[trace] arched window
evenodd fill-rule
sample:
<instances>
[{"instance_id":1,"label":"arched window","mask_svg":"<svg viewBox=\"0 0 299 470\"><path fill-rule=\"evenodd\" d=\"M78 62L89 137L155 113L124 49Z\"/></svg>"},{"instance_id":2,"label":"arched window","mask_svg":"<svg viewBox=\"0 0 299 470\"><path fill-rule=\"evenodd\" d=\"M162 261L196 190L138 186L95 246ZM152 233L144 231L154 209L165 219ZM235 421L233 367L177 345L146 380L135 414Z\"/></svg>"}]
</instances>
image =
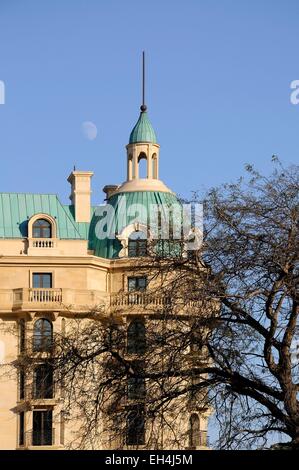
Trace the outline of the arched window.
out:
<instances>
[{"instance_id":1,"label":"arched window","mask_svg":"<svg viewBox=\"0 0 299 470\"><path fill-rule=\"evenodd\" d=\"M191 448L195 448L199 446L200 444L200 423L199 418L197 414L193 413L190 417L189 423L190 429L190 434L189 438L190 442L189 444Z\"/></svg>"},{"instance_id":2,"label":"arched window","mask_svg":"<svg viewBox=\"0 0 299 470\"><path fill-rule=\"evenodd\" d=\"M33 351L38 352L48 352L51 350L52 346L53 334L53 330L51 321L42 318L36 321L34 325L33 338Z\"/></svg>"},{"instance_id":3,"label":"arched window","mask_svg":"<svg viewBox=\"0 0 299 470\"><path fill-rule=\"evenodd\" d=\"M132 354L141 355L145 353L146 347L146 330L144 322L140 319L134 319L130 324L127 330L127 353Z\"/></svg>"},{"instance_id":4,"label":"arched window","mask_svg":"<svg viewBox=\"0 0 299 470\"><path fill-rule=\"evenodd\" d=\"M138 174L139 172L139 178L147 178L148 174L147 173L147 157L145 153L143 151L138 157L138 170L139 168Z\"/></svg>"},{"instance_id":5,"label":"arched window","mask_svg":"<svg viewBox=\"0 0 299 470\"><path fill-rule=\"evenodd\" d=\"M32 234L33 238L51 238L52 236L52 228L51 224L48 220L42 219L38 219L33 223L32 230Z\"/></svg>"},{"instance_id":6,"label":"arched window","mask_svg":"<svg viewBox=\"0 0 299 470\"><path fill-rule=\"evenodd\" d=\"M137 405L128 412L127 419L127 428L126 445L143 445L145 442L145 429L144 408L142 405Z\"/></svg>"},{"instance_id":7,"label":"arched window","mask_svg":"<svg viewBox=\"0 0 299 470\"><path fill-rule=\"evenodd\" d=\"M146 256L147 252L147 238L145 233L141 231L134 231L130 236L128 242L128 256L131 257L139 257Z\"/></svg>"}]
</instances>

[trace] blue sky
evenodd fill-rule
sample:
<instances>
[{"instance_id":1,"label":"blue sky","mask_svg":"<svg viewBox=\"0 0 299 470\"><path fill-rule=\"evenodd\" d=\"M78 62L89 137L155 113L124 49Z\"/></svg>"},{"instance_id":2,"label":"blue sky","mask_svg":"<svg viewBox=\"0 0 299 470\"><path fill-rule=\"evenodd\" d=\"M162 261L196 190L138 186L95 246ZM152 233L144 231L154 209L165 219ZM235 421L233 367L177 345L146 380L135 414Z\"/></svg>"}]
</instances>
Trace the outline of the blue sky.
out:
<instances>
[{"instance_id":1,"label":"blue sky","mask_svg":"<svg viewBox=\"0 0 299 470\"><path fill-rule=\"evenodd\" d=\"M285 165L298 161L298 139L299 107L290 103L290 82L299 79L298 44L299 1L294 0L152 0L143 3L139 0L0 0L0 79L5 85L5 104L0 106L0 191L57 193L63 202L67 202L70 191L66 179L75 164L77 169L94 171L93 186L93 202L103 202L102 187L106 184L120 183L125 179L126 167L125 147L131 130L138 117L141 98L141 51L145 48L147 57L147 102L150 118L161 146L161 177L175 192L188 197L195 190L201 190L235 179L242 174L246 163L251 163L267 174L271 168L271 156L276 153ZM81 130L84 121L92 121L99 131L95 140L88 140Z\"/></svg>"},{"instance_id":2,"label":"blue sky","mask_svg":"<svg viewBox=\"0 0 299 470\"><path fill-rule=\"evenodd\" d=\"M126 159L125 148L130 132L138 117L141 96L140 75L141 51L145 48L147 56L147 100L149 115L161 146L161 177L175 192L187 196L194 190L206 188L234 179L243 173L244 163L252 163L265 173L270 171L272 154L277 154L285 164L298 161L298 137L299 107L290 103L290 83L299 78L298 53L299 2L291 0L242 0L153 0L146 2L131 0L53 0L49 1L25 0L0 0L0 78L6 86L5 104L0 106L0 191L57 193L65 203L70 191L66 179L75 163L77 169L94 171L93 200L98 203L103 201L102 187L106 184L121 183L125 178ZM84 121L92 121L98 129L97 139L88 140L82 132L81 126Z\"/></svg>"}]
</instances>

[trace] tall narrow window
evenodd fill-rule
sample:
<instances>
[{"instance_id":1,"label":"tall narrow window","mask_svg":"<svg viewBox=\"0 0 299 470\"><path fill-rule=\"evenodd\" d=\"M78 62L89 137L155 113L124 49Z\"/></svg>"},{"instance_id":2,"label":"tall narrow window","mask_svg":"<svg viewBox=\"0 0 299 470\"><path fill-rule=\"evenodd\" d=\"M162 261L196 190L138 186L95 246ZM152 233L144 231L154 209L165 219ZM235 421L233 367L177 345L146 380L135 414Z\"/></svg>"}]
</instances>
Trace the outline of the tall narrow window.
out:
<instances>
[{"instance_id":1,"label":"tall narrow window","mask_svg":"<svg viewBox=\"0 0 299 470\"><path fill-rule=\"evenodd\" d=\"M146 330L144 322L140 319L134 319L130 324L127 330L127 353L132 354L141 355L145 353L146 349Z\"/></svg>"},{"instance_id":2,"label":"tall narrow window","mask_svg":"<svg viewBox=\"0 0 299 470\"><path fill-rule=\"evenodd\" d=\"M194 414L191 415L189 425L190 431L190 446L191 448L195 448L199 446L200 444L200 423L198 415L194 413Z\"/></svg>"},{"instance_id":3,"label":"tall narrow window","mask_svg":"<svg viewBox=\"0 0 299 470\"><path fill-rule=\"evenodd\" d=\"M25 319L20 319L19 324L19 347L20 353L24 352L25 350L26 332L25 328L26 322L25 324Z\"/></svg>"},{"instance_id":4,"label":"tall narrow window","mask_svg":"<svg viewBox=\"0 0 299 470\"><path fill-rule=\"evenodd\" d=\"M53 369L51 365L47 364L41 364L35 368L34 375L34 398L41 398L48 399L53 397Z\"/></svg>"},{"instance_id":5,"label":"tall narrow window","mask_svg":"<svg viewBox=\"0 0 299 470\"><path fill-rule=\"evenodd\" d=\"M37 446L47 445L51 445L54 443L52 425L52 410L46 410L42 411L33 411L33 426L32 445Z\"/></svg>"},{"instance_id":6,"label":"tall narrow window","mask_svg":"<svg viewBox=\"0 0 299 470\"><path fill-rule=\"evenodd\" d=\"M129 377L127 383L128 385L127 396L129 400L143 400L146 395L145 380L143 372L145 365L143 361L132 361L132 369L135 375Z\"/></svg>"},{"instance_id":7,"label":"tall narrow window","mask_svg":"<svg viewBox=\"0 0 299 470\"><path fill-rule=\"evenodd\" d=\"M19 373L19 399L22 400L25 398L25 372L22 368Z\"/></svg>"},{"instance_id":8,"label":"tall narrow window","mask_svg":"<svg viewBox=\"0 0 299 470\"><path fill-rule=\"evenodd\" d=\"M24 445L25 441L25 414L23 411L19 413L19 445L22 446Z\"/></svg>"},{"instance_id":9,"label":"tall narrow window","mask_svg":"<svg viewBox=\"0 0 299 470\"><path fill-rule=\"evenodd\" d=\"M139 257L146 256L147 254L147 238L145 233L141 231L134 231L130 236L128 242L128 256L131 257Z\"/></svg>"},{"instance_id":10,"label":"tall narrow window","mask_svg":"<svg viewBox=\"0 0 299 470\"><path fill-rule=\"evenodd\" d=\"M138 159L138 168L139 178L147 178L148 174L147 173L147 158L146 154L142 152L139 156Z\"/></svg>"},{"instance_id":11,"label":"tall narrow window","mask_svg":"<svg viewBox=\"0 0 299 470\"><path fill-rule=\"evenodd\" d=\"M33 238L51 238L52 236L52 229L51 224L48 220L42 219L37 219L33 224L32 228L33 234Z\"/></svg>"},{"instance_id":12,"label":"tall narrow window","mask_svg":"<svg viewBox=\"0 0 299 470\"><path fill-rule=\"evenodd\" d=\"M65 441L65 411L61 411L60 416L60 444L63 445L64 445Z\"/></svg>"},{"instance_id":13,"label":"tall narrow window","mask_svg":"<svg viewBox=\"0 0 299 470\"><path fill-rule=\"evenodd\" d=\"M53 337L53 333L52 324L49 320L43 318L36 321L34 325L33 338L33 351L38 352L50 352L52 348Z\"/></svg>"},{"instance_id":14,"label":"tall narrow window","mask_svg":"<svg viewBox=\"0 0 299 470\"><path fill-rule=\"evenodd\" d=\"M144 445L145 441L145 427L144 406L140 405L136 405L128 412L127 421L127 432L126 441L127 445Z\"/></svg>"}]
</instances>

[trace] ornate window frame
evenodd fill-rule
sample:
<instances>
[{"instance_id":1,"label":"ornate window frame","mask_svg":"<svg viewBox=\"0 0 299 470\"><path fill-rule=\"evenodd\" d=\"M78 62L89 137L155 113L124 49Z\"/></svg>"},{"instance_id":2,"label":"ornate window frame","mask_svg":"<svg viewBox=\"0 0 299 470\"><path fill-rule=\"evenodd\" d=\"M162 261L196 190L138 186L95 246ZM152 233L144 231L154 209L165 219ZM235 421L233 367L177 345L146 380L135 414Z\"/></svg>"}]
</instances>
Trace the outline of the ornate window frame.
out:
<instances>
[{"instance_id":1,"label":"ornate window frame","mask_svg":"<svg viewBox=\"0 0 299 470\"><path fill-rule=\"evenodd\" d=\"M119 253L119 257L122 258L128 257L128 250L129 238L132 233L137 231L142 232L146 235L146 238L148 242L149 245L151 243L150 242L153 238L151 234L151 233L146 225L138 222L137 222L130 224L124 228L120 234L116 235L116 237L120 242L122 246L122 248Z\"/></svg>"},{"instance_id":2,"label":"ornate window frame","mask_svg":"<svg viewBox=\"0 0 299 470\"><path fill-rule=\"evenodd\" d=\"M37 220L42 219L47 220L51 225L51 238L56 240L57 236L57 224L55 218L51 216L48 214L43 213L39 213L34 215L29 219L28 224L28 238L32 239L33 237L33 225Z\"/></svg>"}]
</instances>

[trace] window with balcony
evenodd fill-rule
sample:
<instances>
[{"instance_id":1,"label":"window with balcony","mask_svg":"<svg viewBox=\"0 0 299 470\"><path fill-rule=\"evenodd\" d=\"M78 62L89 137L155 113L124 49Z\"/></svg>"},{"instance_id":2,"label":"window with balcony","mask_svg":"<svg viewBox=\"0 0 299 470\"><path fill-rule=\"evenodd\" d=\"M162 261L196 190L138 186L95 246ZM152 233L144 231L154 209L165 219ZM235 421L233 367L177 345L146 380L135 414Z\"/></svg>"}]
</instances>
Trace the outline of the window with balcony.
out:
<instances>
[{"instance_id":1,"label":"window with balcony","mask_svg":"<svg viewBox=\"0 0 299 470\"><path fill-rule=\"evenodd\" d=\"M33 426L32 441L32 445L35 446L52 445L54 442L54 435L52 427L52 410L45 410L39 411L33 410Z\"/></svg>"},{"instance_id":2,"label":"window with balcony","mask_svg":"<svg viewBox=\"0 0 299 470\"><path fill-rule=\"evenodd\" d=\"M33 351L38 352L50 352L52 348L53 338L53 331L52 322L46 319L42 318L36 321L34 325L33 338Z\"/></svg>"},{"instance_id":3,"label":"window with balcony","mask_svg":"<svg viewBox=\"0 0 299 470\"><path fill-rule=\"evenodd\" d=\"M53 367L48 364L41 364L35 368L34 373L34 390L33 390L35 400L40 398L45 399L53 398Z\"/></svg>"},{"instance_id":4,"label":"window with balcony","mask_svg":"<svg viewBox=\"0 0 299 470\"><path fill-rule=\"evenodd\" d=\"M129 445L145 445L145 414L143 405L136 405L128 411L127 419L127 423L126 444Z\"/></svg>"},{"instance_id":5,"label":"window with balcony","mask_svg":"<svg viewBox=\"0 0 299 470\"><path fill-rule=\"evenodd\" d=\"M147 287L147 278L145 277L128 277L128 290L129 292L138 291L145 291Z\"/></svg>"},{"instance_id":6,"label":"window with balcony","mask_svg":"<svg viewBox=\"0 0 299 470\"><path fill-rule=\"evenodd\" d=\"M52 273L34 273L33 276L33 288L52 288Z\"/></svg>"},{"instance_id":7,"label":"window with balcony","mask_svg":"<svg viewBox=\"0 0 299 470\"><path fill-rule=\"evenodd\" d=\"M147 240L146 235L144 232L140 231L134 231L130 236L128 242L128 256L131 257L142 257L147 255Z\"/></svg>"},{"instance_id":8,"label":"window with balcony","mask_svg":"<svg viewBox=\"0 0 299 470\"><path fill-rule=\"evenodd\" d=\"M127 350L128 354L132 354L141 355L145 353L146 349L146 330L144 322L142 319L134 319L129 325L127 331Z\"/></svg>"},{"instance_id":9,"label":"window with balcony","mask_svg":"<svg viewBox=\"0 0 299 470\"><path fill-rule=\"evenodd\" d=\"M42 219L38 219L33 223L32 230L32 234L33 238L51 238L52 236L52 228L51 224L48 220Z\"/></svg>"}]
</instances>

